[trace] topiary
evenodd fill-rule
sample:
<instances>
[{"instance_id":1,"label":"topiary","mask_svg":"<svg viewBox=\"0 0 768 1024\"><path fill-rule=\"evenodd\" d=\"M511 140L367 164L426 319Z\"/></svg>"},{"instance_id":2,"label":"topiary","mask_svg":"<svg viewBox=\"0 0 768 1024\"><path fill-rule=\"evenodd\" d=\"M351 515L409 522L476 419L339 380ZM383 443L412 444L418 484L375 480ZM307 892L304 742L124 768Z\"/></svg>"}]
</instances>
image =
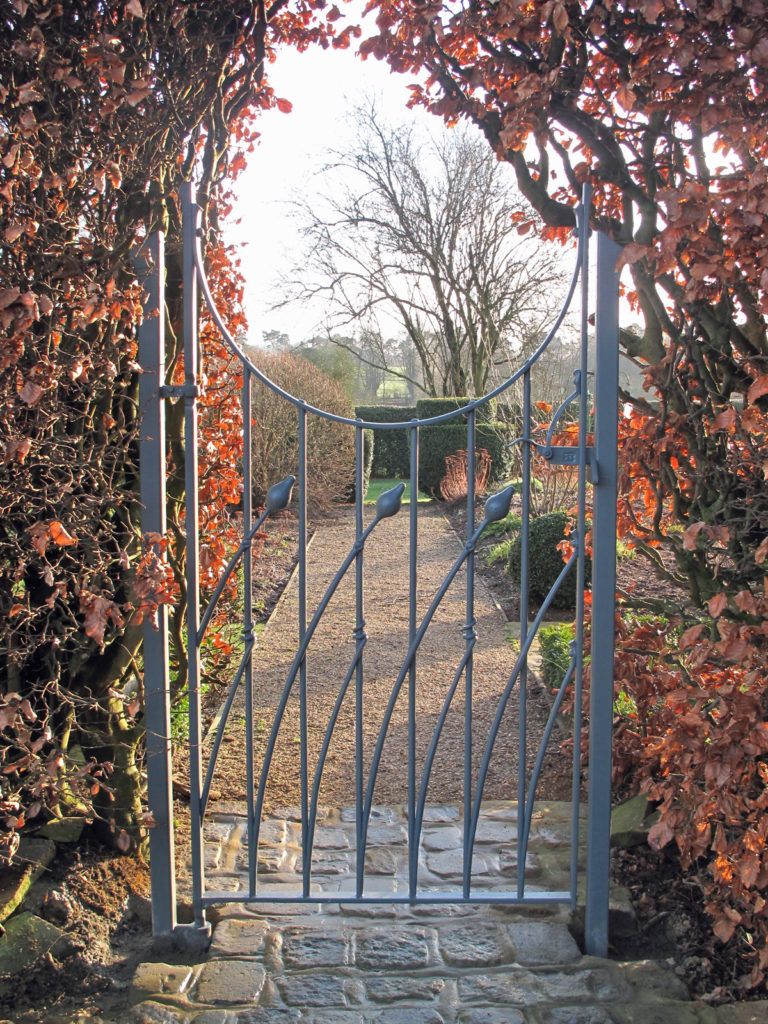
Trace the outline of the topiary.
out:
<instances>
[{"instance_id":1,"label":"topiary","mask_svg":"<svg viewBox=\"0 0 768 1024\"><path fill-rule=\"evenodd\" d=\"M403 429L381 430L374 431L374 458L372 470L372 477L381 477L408 478L410 471L410 422L416 415L416 407L358 406L355 410L355 415L364 420L372 422L403 422Z\"/></svg>"},{"instance_id":2,"label":"topiary","mask_svg":"<svg viewBox=\"0 0 768 1024\"><path fill-rule=\"evenodd\" d=\"M529 533L529 588L531 597L540 601L544 600L565 566L558 544L567 537L570 515L564 511L559 510L531 519ZM574 565L561 585L552 602L553 608L573 608L576 601L576 566ZM510 549L508 571L515 581L520 582L522 537L519 533ZM591 559L587 556L585 584L591 581Z\"/></svg>"},{"instance_id":3,"label":"topiary","mask_svg":"<svg viewBox=\"0 0 768 1024\"><path fill-rule=\"evenodd\" d=\"M446 397L423 398L418 400L415 407L415 414L418 419L425 419L435 417L463 408L475 399L464 396L444 396ZM475 409L476 422L490 422L495 420L498 406L497 399L490 399Z\"/></svg>"}]
</instances>

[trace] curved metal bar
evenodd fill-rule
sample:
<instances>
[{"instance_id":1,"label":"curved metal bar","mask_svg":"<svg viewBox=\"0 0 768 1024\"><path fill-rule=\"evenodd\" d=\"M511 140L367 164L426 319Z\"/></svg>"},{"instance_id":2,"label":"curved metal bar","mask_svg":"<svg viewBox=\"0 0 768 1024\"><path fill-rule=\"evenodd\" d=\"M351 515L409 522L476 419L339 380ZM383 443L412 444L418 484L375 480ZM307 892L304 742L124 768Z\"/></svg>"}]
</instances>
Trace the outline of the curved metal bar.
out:
<instances>
[{"instance_id":1,"label":"curved metal bar","mask_svg":"<svg viewBox=\"0 0 768 1024\"><path fill-rule=\"evenodd\" d=\"M384 744L396 703L406 676L434 615L447 591L479 538L483 530L490 520L485 518L467 542L437 591L412 640L395 682L387 704L372 758L363 810L362 842L365 849L374 790Z\"/></svg>"},{"instance_id":2,"label":"curved metal bar","mask_svg":"<svg viewBox=\"0 0 768 1024\"><path fill-rule=\"evenodd\" d=\"M468 647L463 653L445 699L439 716L435 726L429 748L426 757L417 801L414 825L414 834L417 855L423 823L423 817L432 767L439 741L452 701L470 657L472 649Z\"/></svg>"},{"instance_id":3,"label":"curved metal bar","mask_svg":"<svg viewBox=\"0 0 768 1024\"><path fill-rule=\"evenodd\" d=\"M231 684L224 704L221 718L219 722L209 760L204 783L200 800L200 818L204 817L209 798L209 794L217 759L227 722L239 685L252 653L254 645L253 641L247 643L240 664Z\"/></svg>"},{"instance_id":4,"label":"curved metal bar","mask_svg":"<svg viewBox=\"0 0 768 1024\"><path fill-rule=\"evenodd\" d=\"M577 369L574 373L574 383L575 387L572 393L567 396L556 410L551 420L547 431L543 448L542 454L546 459L548 451L551 447L552 438L557 425L560 419L568 407L581 393L581 371Z\"/></svg>"},{"instance_id":5,"label":"curved metal bar","mask_svg":"<svg viewBox=\"0 0 768 1024\"><path fill-rule=\"evenodd\" d=\"M265 752L260 774L255 811L255 824L257 840L266 789L266 784L277 738L292 687L300 666L304 659L309 645L325 610L343 578L373 530L383 518L387 518L392 512L382 513L378 512L359 539L355 541L326 590L312 617L290 666L282 692L275 711L275 716ZM377 511L382 498L389 492L385 492L377 503Z\"/></svg>"},{"instance_id":6,"label":"curved metal bar","mask_svg":"<svg viewBox=\"0 0 768 1024\"><path fill-rule=\"evenodd\" d=\"M522 832L518 847L518 869L524 879L531 821L537 786L549 742L559 710L564 698L567 687L573 676L577 657L574 643L569 665L560 685L546 724L539 747L529 783L524 812Z\"/></svg>"},{"instance_id":7,"label":"curved metal bar","mask_svg":"<svg viewBox=\"0 0 768 1024\"><path fill-rule=\"evenodd\" d=\"M542 621L560 587L576 562L575 551L570 557L543 602L531 625L500 700L488 737L478 775L477 788L470 831L470 870L484 787L496 739L508 701ZM519 751L520 759L525 759L525 751Z\"/></svg>"},{"instance_id":8,"label":"curved metal bar","mask_svg":"<svg viewBox=\"0 0 768 1024\"><path fill-rule=\"evenodd\" d=\"M248 533L243 539L224 570L214 591L209 601L199 626L196 638L196 642L199 648L218 602L231 575L240 560L249 547L254 537L268 517L269 512L265 510Z\"/></svg>"},{"instance_id":9,"label":"curved metal bar","mask_svg":"<svg viewBox=\"0 0 768 1024\"><path fill-rule=\"evenodd\" d=\"M276 394L297 407L331 421L359 427L384 430L402 429L413 421L381 423L372 421L365 421L330 413L307 403L286 391L264 374L248 357L232 336L217 308L206 277L199 232L195 231L194 259L200 289L212 319L230 350L257 379ZM581 253L588 240L588 217L587 208L582 202L575 210L578 236L577 259L563 305L545 338L529 357L514 374L487 394L454 411L417 421L419 426L434 425L450 421L486 404L510 388L539 358L555 338L569 310L580 274L582 264ZM200 209L192 197L197 218Z\"/></svg>"},{"instance_id":10,"label":"curved metal bar","mask_svg":"<svg viewBox=\"0 0 768 1024\"><path fill-rule=\"evenodd\" d=\"M307 831L307 859L310 866L312 853L317 814L317 807L323 770L339 713L353 677L362 656L365 640L363 639L354 654L341 686L329 719L313 777L313 782L310 803Z\"/></svg>"}]
</instances>

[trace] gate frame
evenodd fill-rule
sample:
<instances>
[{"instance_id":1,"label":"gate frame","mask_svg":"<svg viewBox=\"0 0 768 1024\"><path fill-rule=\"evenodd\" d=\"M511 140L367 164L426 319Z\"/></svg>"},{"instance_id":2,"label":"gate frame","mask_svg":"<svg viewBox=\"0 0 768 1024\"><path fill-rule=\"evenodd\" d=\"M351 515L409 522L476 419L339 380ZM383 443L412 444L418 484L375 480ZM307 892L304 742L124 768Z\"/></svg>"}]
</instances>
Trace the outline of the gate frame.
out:
<instances>
[{"instance_id":1,"label":"gate frame","mask_svg":"<svg viewBox=\"0 0 768 1024\"><path fill-rule=\"evenodd\" d=\"M606 956L608 945L614 630L615 612L619 322L619 275L616 269L620 246L598 231L596 273L594 456L591 460L593 489L593 562L589 765L600 764L600 771L588 770L585 947L589 955ZM171 387L165 381L165 282L163 232L152 234L134 263L144 289L144 316L138 332L140 373L139 377L141 524L142 533L166 534L166 459L164 398L173 396L185 399L186 479L197 479L196 433L198 288L193 255L197 226L189 217L184 225L184 279L191 284L183 297L185 348L192 356L183 385ZM155 937L170 937L184 946L205 945L211 931L202 911L192 925L178 925L176 915L171 753L171 726L167 608L159 606L156 628L148 619L143 626L143 640L148 806L154 823L149 832L152 897L152 927ZM197 702L190 692L190 769L199 794L201 773L201 736ZM193 887L199 888L201 882L202 834L199 806L191 806ZM187 521L193 524L192 573L197 574L197 487L193 485L186 493ZM187 613L189 635L196 635L200 624L199 589L194 587ZM585 326L589 275L582 278L582 319ZM195 199L190 182L184 188L186 203ZM586 376L582 376L582 413L586 399ZM194 902L200 907L199 891Z\"/></svg>"}]
</instances>

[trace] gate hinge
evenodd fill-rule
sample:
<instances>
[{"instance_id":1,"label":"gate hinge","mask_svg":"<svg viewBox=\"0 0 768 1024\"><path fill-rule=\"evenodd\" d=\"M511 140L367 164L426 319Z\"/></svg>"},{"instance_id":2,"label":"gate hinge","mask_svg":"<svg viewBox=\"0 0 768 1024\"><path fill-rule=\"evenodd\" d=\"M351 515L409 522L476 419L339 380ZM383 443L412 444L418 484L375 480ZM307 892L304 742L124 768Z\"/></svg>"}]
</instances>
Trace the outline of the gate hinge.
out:
<instances>
[{"instance_id":1,"label":"gate hinge","mask_svg":"<svg viewBox=\"0 0 768 1024\"><path fill-rule=\"evenodd\" d=\"M200 386L196 383L185 383L178 385L164 385L160 387L159 393L162 398L196 398L200 396Z\"/></svg>"},{"instance_id":2,"label":"gate hinge","mask_svg":"<svg viewBox=\"0 0 768 1024\"><path fill-rule=\"evenodd\" d=\"M554 465L577 466L579 462L579 448L575 446L537 446L541 456ZM593 484L598 482L598 466L594 446L586 446L586 461L590 480Z\"/></svg>"}]
</instances>

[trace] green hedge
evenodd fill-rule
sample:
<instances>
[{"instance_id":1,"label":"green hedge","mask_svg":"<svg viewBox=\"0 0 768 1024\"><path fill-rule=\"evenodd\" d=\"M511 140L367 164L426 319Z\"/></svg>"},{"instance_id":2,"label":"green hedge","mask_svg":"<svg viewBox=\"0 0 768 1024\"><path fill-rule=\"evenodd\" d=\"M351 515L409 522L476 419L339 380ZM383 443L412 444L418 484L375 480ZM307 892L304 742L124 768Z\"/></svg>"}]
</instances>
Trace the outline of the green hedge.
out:
<instances>
[{"instance_id":1,"label":"green hedge","mask_svg":"<svg viewBox=\"0 0 768 1024\"><path fill-rule=\"evenodd\" d=\"M440 397L438 398L427 398L418 400L416 404L416 416L420 419L425 419L449 413L465 406L474 400L468 397ZM497 401L493 399L476 409L476 422L491 422L496 420ZM460 419L452 422L461 423Z\"/></svg>"},{"instance_id":2,"label":"green hedge","mask_svg":"<svg viewBox=\"0 0 768 1024\"><path fill-rule=\"evenodd\" d=\"M419 482L421 490L428 494L439 495L439 485L445 474L445 457L459 450L467 450L467 429L466 420L431 426L420 429L419 467ZM475 450L486 448L492 458L491 485L507 478L510 472L512 457L511 450L506 446L509 439L508 430L504 424L490 422L475 424Z\"/></svg>"},{"instance_id":3,"label":"green hedge","mask_svg":"<svg viewBox=\"0 0 768 1024\"><path fill-rule=\"evenodd\" d=\"M557 545L565 538L565 533L570 517L565 511L555 511L531 519L529 533L529 587L531 597L543 602L565 565ZM571 608L575 607L577 566L573 565L554 598L551 607L556 608ZM510 549L509 570L513 578L519 582L521 566L521 537L519 533ZM591 578L591 559L587 557L585 569L585 583L589 585Z\"/></svg>"},{"instance_id":4,"label":"green hedge","mask_svg":"<svg viewBox=\"0 0 768 1024\"><path fill-rule=\"evenodd\" d=\"M404 429L374 431L372 477L408 477L410 472L410 454L409 433L406 423L417 416L416 407L370 406L358 406L355 411L356 416L364 420L374 422L393 422L406 421Z\"/></svg>"}]
</instances>

